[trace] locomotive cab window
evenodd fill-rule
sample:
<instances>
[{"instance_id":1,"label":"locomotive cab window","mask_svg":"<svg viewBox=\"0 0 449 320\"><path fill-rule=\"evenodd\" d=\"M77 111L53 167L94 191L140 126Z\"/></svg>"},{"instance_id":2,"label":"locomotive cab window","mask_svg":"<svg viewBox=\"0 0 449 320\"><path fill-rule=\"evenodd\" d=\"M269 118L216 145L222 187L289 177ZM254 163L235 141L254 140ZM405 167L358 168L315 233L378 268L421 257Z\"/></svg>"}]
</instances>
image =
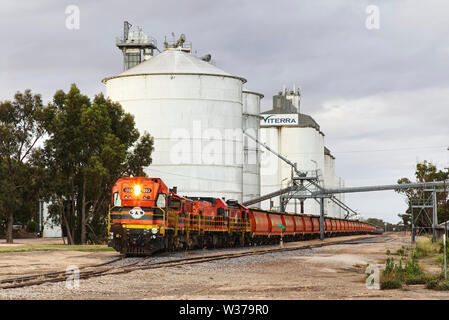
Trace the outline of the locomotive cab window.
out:
<instances>
[{"instance_id":1,"label":"locomotive cab window","mask_svg":"<svg viewBox=\"0 0 449 320\"><path fill-rule=\"evenodd\" d=\"M170 209L177 211L179 211L181 208L181 201L179 199L171 198L170 205L169 204Z\"/></svg>"},{"instance_id":2,"label":"locomotive cab window","mask_svg":"<svg viewBox=\"0 0 449 320\"><path fill-rule=\"evenodd\" d=\"M159 193L156 202L156 206L161 208L165 208L166 206L166 195L162 193Z\"/></svg>"},{"instance_id":3,"label":"locomotive cab window","mask_svg":"<svg viewBox=\"0 0 449 320\"><path fill-rule=\"evenodd\" d=\"M116 206L121 206L121 201L120 196L118 192L115 192L113 195L113 205Z\"/></svg>"}]
</instances>

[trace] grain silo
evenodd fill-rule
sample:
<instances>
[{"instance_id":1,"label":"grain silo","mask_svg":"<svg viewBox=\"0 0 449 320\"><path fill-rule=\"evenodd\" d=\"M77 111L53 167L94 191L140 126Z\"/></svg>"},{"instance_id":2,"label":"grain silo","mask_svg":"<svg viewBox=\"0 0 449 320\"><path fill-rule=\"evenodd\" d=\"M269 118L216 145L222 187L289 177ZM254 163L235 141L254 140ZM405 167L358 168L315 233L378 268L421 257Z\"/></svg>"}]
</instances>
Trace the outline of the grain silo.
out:
<instances>
[{"instance_id":1,"label":"grain silo","mask_svg":"<svg viewBox=\"0 0 449 320\"><path fill-rule=\"evenodd\" d=\"M191 54L189 48L183 45L184 39L179 39L176 45L168 46L159 54L115 76L102 80L106 85L106 96L122 104L125 111L134 115L137 127L141 133L148 131L154 138L153 163L146 169L147 175L160 177L170 186L177 186L180 195L225 197L242 201L243 185L242 88L246 80L223 71L211 64Z\"/></svg>"},{"instance_id":2,"label":"grain silo","mask_svg":"<svg viewBox=\"0 0 449 320\"><path fill-rule=\"evenodd\" d=\"M254 199L260 196L260 145L245 135L243 137L243 185L243 201L246 201ZM242 97L243 115L243 131L258 139L260 136L260 101L263 97L262 94L246 90L243 90Z\"/></svg>"},{"instance_id":3,"label":"grain silo","mask_svg":"<svg viewBox=\"0 0 449 320\"><path fill-rule=\"evenodd\" d=\"M324 185L328 188L339 188L339 183L338 179L335 175L335 157L332 155L330 150L326 147L324 147ZM329 199L326 199L325 201L327 205L326 206L328 216L339 216L339 207Z\"/></svg>"},{"instance_id":4,"label":"grain silo","mask_svg":"<svg viewBox=\"0 0 449 320\"><path fill-rule=\"evenodd\" d=\"M319 126L312 117L299 112L300 93L298 88L287 92L285 88L277 95L273 96L273 109L262 113L261 128L261 140L275 150L297 165L300 170L318 173L318 179L322 180L324 172L324 135L321 131ZM261 194L264 195L287 187L291 181L291 167L280 159L273 155L265 153L261 161ZM312 198L302 202L293 198L284 209L289 212L316 214L319 213L319 204ZM267 209L279 209L279 197L262 202L262 208Z\"/></svg>"}]
</instances>

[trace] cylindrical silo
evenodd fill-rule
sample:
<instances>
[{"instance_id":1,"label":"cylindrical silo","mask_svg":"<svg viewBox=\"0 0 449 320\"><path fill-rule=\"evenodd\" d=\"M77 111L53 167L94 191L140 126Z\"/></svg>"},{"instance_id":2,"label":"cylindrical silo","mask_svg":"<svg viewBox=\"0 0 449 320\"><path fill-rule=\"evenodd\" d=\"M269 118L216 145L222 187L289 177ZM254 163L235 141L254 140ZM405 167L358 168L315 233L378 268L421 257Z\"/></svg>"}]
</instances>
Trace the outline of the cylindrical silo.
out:
<instances>
[{"instance_id":1,"label":"cylindrical silo","mask_svg":"<svg viewBox=\"0 0 449 320\"><path fill-rule=\"evenodd\" d=\"M281 154L294 163L297 163L297 167L302 171L317 171L321 179L323 178L324 164L324 136L320 131L313 127L286 127L281 127ZM319 205L314 199L309 199L304 202L304 213L309 214L319 214ZM281 168L281 180L286 179L288 180L291 176L291 166L285 163L282 163ZM290 201L286 208L286 211L291 212L300 212L298 201Z\"/></svg>"},{"instance_id":2,"label":"cylindrical silo","mask_svg":"<svg viewBox=\"0 0 449 320\"><path fill-rule=\"evenodd\" d=\"M165 181L168 186L177 186L180 195L225 197L241 201L243 189L242 182L243 173L242 114L242 84L247 80L229 74L190 54L176 49L168 49L158 55L133 67L118 75L103 80L106 85L106 95L112 100L121 103L125 111L134 115L137 127L141 133L148 131L154 138L154 151L152 155L153 163L145 170L149 176L159 177Z\"/></svg>"},{"instance_id":3,"label":"cylindrical silo","mask_svg":"<svg viewBox=\"0 0 449 320\"><path fill-rule=\"evenodd\" d=\"M260 191L261 195L265 195L281 189L280 166L281 164L277 156L264 148L261 148L260 155L260 170L261 182ZM260 130L260 140L267 145L274 151L278 152L280 145L280 127L262 127ZM261 208L266 209L279 208L279 198L277 197L270 200L266 200L261 203ZM273 206L269 203L272 202ZM286 187L284 182L284 188Z\"/></svg>"},{"instance_id":4,"label":"cylindrical silo","mask_svg":"<svg viewBox=\"0 0 449 320\"><path fill-rule=\"evenodd\" d=\"M245 135L243 137L243 155L243 202L254 199L260 196L260 145ZM243 130L258 140L260 137L260 101L263 97L263 95L259 93L243 90L242 96L243 116ZM253 205L258 207L258 204Z\"/></svg>"}]
</instances>

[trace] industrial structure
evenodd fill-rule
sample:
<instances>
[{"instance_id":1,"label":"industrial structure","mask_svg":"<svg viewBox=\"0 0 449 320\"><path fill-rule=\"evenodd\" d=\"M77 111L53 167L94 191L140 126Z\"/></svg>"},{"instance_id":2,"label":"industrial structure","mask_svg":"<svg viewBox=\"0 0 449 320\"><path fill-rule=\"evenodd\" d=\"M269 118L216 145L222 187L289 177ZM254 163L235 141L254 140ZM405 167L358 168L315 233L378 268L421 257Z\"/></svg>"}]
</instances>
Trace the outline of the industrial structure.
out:
<instances>
[{"instance_id":1,"label":"industrial structure","mask_svg":"<svg viewBox=\"0 0 449 320\"><path fill-rule=\"evenodd\" d=\"M125 22L123 39L117 40L117 47L124 53L124 72L104 79L107 97L120 103L125 110L135 116L136 125L140 132L149 132L154 138L153 163L145 170L149 176L158 176L172 186L177 186L180 195L223 197L244 203L292 185L293 169L274 154L262 148L259 140L271 147L275 152L283 155L314 180L314 188L343 187L343 180L335 175L335 159L324 143L324 134L313 118L300 112L300 90L295 88L291 92L285 89L273 98L273 109L262 113L260 105L263 95L243 88L246 79L223 71L210 63L210 54L201 58L194 55L184 35L170 42L165 39L163 50L158 50L156 41L139 30L136 34L129 31L130 24ZM322 206L316 199L299 199L295 196L278 195L270 199L252 203L253 206L299 213L319 214ZM349 210L335 201L343 202L343 195L338 195L334 200L325 198L324 214L331 217L346 218Z\"/></svg>"},{"instance_id":2,"label":"industrial structure","mask_svg":"<svg viewBox=\"0 0 449 320\"><path fill-rule=\"evenodd\" d=\"M294 86L292 90L287 91L284 85L283 90L273 97L273 109L261 113L262 118L260 122L261 129L260 133L262 142L268 145L277 153L281 154L294 163L303 172L308 172L309 176L314 176L318 184L323 188L342 187L344 183L342 179L335 175L335 158L324 144L324 134L315 120L310 116L300 112L300 103L301 99L300 90ZM261 173L261 194L268 194L292 185L292 168L273 153L266 153L262 160ZM293 199L285 207L285 211L298 213L313 212L320 212L320 203L311 199L303 200ZM325 215L340 218L346 216L341 207L326 198L324 211ZM262 208L267 209L281 209L281 197L276 197L262 202ZM339 201L344 201L344 196L338 196Z\"/></svg>"},{"instance_id":3,"label":"industrial structure","mask_svg":"<svg viewBox=\"0 0 449 320\"><path fill-rule=\"evenodd\" d=\"M335 158L325 144L325 135L317 122L310 116L301 112L301 93L298 86L288 91L285 86L273 99L272 110L261 112L263 94L242 88L247 81L242 77L230 74L218 68L212 63L210 54L198 58L192 52L192 45L183 34L177 40L172 32L173 41L165 39L162 51L157 49L157 41L140 31L131 33L129 23L125 21L123 38L117 40L116 45L123 53L124 72L104 79L107 97L120 103L125 110L135 116L136 125L141 133L148 131L154 138L153 162L146 170L148 176L158 177L171 186L177 186L177 193L182 196L205 197L232 199L246 206L289 213L320 215L320 238L325 239L325 216L343 219L359 219L360 215L344 203L344 193L443 186L446 182L421 183L406 185L370 186L350 188L344 187L344 180L335 174ZM436 222L436 200L422 205L413 204L413 209L432 208L432 227L435 238ZM434 200L436 190L431 194Z\"/></svg>"}]
</instances>

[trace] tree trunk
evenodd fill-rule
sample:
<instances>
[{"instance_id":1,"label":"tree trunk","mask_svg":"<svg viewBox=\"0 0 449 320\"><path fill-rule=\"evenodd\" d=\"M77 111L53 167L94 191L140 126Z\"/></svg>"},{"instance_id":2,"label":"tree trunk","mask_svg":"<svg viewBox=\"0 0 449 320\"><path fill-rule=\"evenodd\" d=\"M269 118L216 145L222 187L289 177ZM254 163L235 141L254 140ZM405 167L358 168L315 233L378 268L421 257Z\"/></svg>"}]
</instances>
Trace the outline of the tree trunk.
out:
<instances>
[{"instance_id":1,"label":"tree trunk","mask_svg":"<svg viewBox=\"0 0 449 320\"><path fill-rule=\"evenodd\" d=\"M6 242L9 243L13 243L13 228L14 216L13 212L9 212L8 216L7 227L7 235Z\"/></svg>"},{"instance_id":2,"label":"tree trunk","mask_svg":"<svg viewBox=\"0 0 449 320\"><path fill-rule=\"evenodd\" d=\"M75 233L77 225L77 215L75 212L75 191L74 180L72 176L71 181L72 188L71 201L71 210L70 219L71 223L73 220L74 222L71 235L73 243L74 245L75 243Z\"/></svg>"},{"instance_id":3,"label":"tree trunk","mask_svg":"<svg viewBox=\"0 0 449 320\"><path fill-rule=\"evenodd\" d=\"M67 240L69 245L73 245L73 237L72 237L70 225L66 216L64 212L65 211L65 207L63 204L62 209L62 215L64 223L65 223L67 235Z\"/></svg>"},{"instance_id":4,"label":"tree trunk","mask_svg":"<svg viewBox=\"0 0 449 320\"><path fill-rule=\"evenodd\" d=\"M86 178L84 175L83 180L82 200L81 215L81 244L86 244L86 197Z\"/></svg>"}]
</instances>

